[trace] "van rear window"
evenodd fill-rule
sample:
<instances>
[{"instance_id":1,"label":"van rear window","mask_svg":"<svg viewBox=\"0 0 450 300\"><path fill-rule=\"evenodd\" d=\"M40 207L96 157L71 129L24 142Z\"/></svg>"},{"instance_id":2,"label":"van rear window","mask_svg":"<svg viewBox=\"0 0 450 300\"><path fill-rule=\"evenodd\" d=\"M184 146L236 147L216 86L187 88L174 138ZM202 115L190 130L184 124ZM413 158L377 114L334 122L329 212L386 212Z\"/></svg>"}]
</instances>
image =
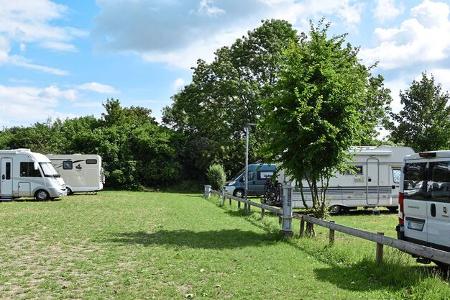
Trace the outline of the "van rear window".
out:
<instances>
[{"instance_id":1,"label":"van rear window","mask_svg":"<svg viewBox=\"0 0 450 300\"><path fill-rule=\"evenodd\" d=\"M440 162L434 162L430 163L431 175L430 189L431 191L431 198L435 201L450 202L450 161L442 161Z\"/></svg>"},{"instance_id":2,"label":"van rear window","mask_svg":"<svg viewBox=\"0 0 450 300\"><path fill-rule=\"evenodd\" d=\"M404 169L404 189L405 197L410 199L421 200L425 200L428 198L427 189L427 180L426 163L406 163Z\"/></svg>"}]
</instances>

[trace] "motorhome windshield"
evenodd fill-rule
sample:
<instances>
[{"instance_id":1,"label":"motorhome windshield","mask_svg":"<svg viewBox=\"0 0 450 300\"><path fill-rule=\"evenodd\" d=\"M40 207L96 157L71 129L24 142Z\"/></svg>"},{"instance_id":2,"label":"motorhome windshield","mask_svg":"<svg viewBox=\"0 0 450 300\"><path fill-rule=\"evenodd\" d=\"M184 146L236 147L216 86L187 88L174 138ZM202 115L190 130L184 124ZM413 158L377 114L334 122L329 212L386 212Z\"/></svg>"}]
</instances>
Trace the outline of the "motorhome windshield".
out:
<instances>
[{"instance_id":1,"label":"motorhome windshield","mask_svg":"<svg viewBox=\"0 0 450 300\"><path fill-rule=\"evenodd\" d=\"M56 177L54 178L60 177L60 176L53 166L50 162L42 162L38 163L40 164L42 170L45 177Z\"/></svg>"}]
</instances>

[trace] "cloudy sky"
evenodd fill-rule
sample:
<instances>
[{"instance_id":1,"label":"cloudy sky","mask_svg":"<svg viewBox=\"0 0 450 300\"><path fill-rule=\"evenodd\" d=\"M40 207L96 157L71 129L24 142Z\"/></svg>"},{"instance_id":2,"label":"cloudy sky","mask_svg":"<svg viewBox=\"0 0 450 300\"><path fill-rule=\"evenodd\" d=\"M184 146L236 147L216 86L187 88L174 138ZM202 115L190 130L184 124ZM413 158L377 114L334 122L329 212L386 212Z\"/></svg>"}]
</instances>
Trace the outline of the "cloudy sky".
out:
<instances>
[{"instance_id":1,"label":"cloudy sky","mask_svg":"<svg viewBox=\"0 0 450 300\"><path fill-rule=\"evenodd\" d=\"M332 32L337 34L348 32L351 44L361 47L360 58L367 65L379 60L377 72L384 76L395 100L394 111L399 109L398 91L406 87L424 71L434 74L444 88L450 90L450 1L374 0L361 1L343 0L102 0L93 1L21 0L0 0L0 127L30 124L50 118L62 118L86 115L100 115L103 101L108 98L119 98L124 105L137 105L151 108L158 119L161 115L161 108L171 103L170 96L190 80L191 68L199 57L210 61L216 48L228 44L259 24L261 19L276 18L289 20L299 31L307 29L309 19L318 20L323 16L333 24Z\"/></svg>"}]
</instances>

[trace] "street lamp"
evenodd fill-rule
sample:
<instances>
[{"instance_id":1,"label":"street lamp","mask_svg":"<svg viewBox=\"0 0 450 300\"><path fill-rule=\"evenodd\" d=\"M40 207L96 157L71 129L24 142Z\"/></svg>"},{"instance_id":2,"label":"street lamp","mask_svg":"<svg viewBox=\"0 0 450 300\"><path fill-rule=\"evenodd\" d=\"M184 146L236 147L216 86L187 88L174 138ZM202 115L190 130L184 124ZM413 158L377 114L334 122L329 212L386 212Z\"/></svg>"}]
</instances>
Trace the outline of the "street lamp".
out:
<instances>
[{"instance_id":1,"label":"street lamp","mask_svg":"<svg viewBox=\"0 0 450 300\"><path fill-rule=\"evenodd\" d=\"M246 135L246 144L245 163L245 191L244 196L245 200L247 200L248 194L248 171L249 157L248 159L249 153L249 140L250 130L250 126L256 126L256 124L254 123L247 123L247 124L244 128ZM246 212L250 212L250 205L249 205L246 203L244 207Z\"/></svg>"}]
</instances>

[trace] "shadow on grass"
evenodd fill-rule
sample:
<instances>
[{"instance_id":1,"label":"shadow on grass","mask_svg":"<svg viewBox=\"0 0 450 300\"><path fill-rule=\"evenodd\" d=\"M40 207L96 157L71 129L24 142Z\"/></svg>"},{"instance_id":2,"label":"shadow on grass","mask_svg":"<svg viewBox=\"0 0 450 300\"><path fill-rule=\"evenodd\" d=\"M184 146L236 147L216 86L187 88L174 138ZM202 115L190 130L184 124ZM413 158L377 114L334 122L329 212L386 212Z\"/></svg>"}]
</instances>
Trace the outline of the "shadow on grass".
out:
<instances>
[{"instance_id":1,"label":"shadow on grass","mask_svg":"<svg viewBox=\"0 0 450 300\"><path fill-rule=\"evenodd\" d=\"M430 267L405 265L400 262L388 262L378 265L373 261L367 258L357 263L347 266L339 266L335 265L325 268L314 269L317 280L326 281L335 285L339 288L347 290L356 291L385 290L395 291L415 286L426 277L438 276L438 271L434 268Z\"/></svg>"},{"instance_id":2,"label":"shadow on grass","mask_svg":"<svg viewBox=\"0 0 450 300\"><path fill-rule=\"evenodd\" d=\"M159 245L178 247L184 247L206 249L225 249L242 248L252 246L265 246L275 242L280 239L280 236L275 234L257 233L250 231L245 231L237 229L229 230L206 231L196 232L188 230L163 230L153 233L149 233L141 231L137 232L130 232L115 234L107 241L126 245L129 244L138 244L146 246Z\"/></svg>"}]
</instances>

